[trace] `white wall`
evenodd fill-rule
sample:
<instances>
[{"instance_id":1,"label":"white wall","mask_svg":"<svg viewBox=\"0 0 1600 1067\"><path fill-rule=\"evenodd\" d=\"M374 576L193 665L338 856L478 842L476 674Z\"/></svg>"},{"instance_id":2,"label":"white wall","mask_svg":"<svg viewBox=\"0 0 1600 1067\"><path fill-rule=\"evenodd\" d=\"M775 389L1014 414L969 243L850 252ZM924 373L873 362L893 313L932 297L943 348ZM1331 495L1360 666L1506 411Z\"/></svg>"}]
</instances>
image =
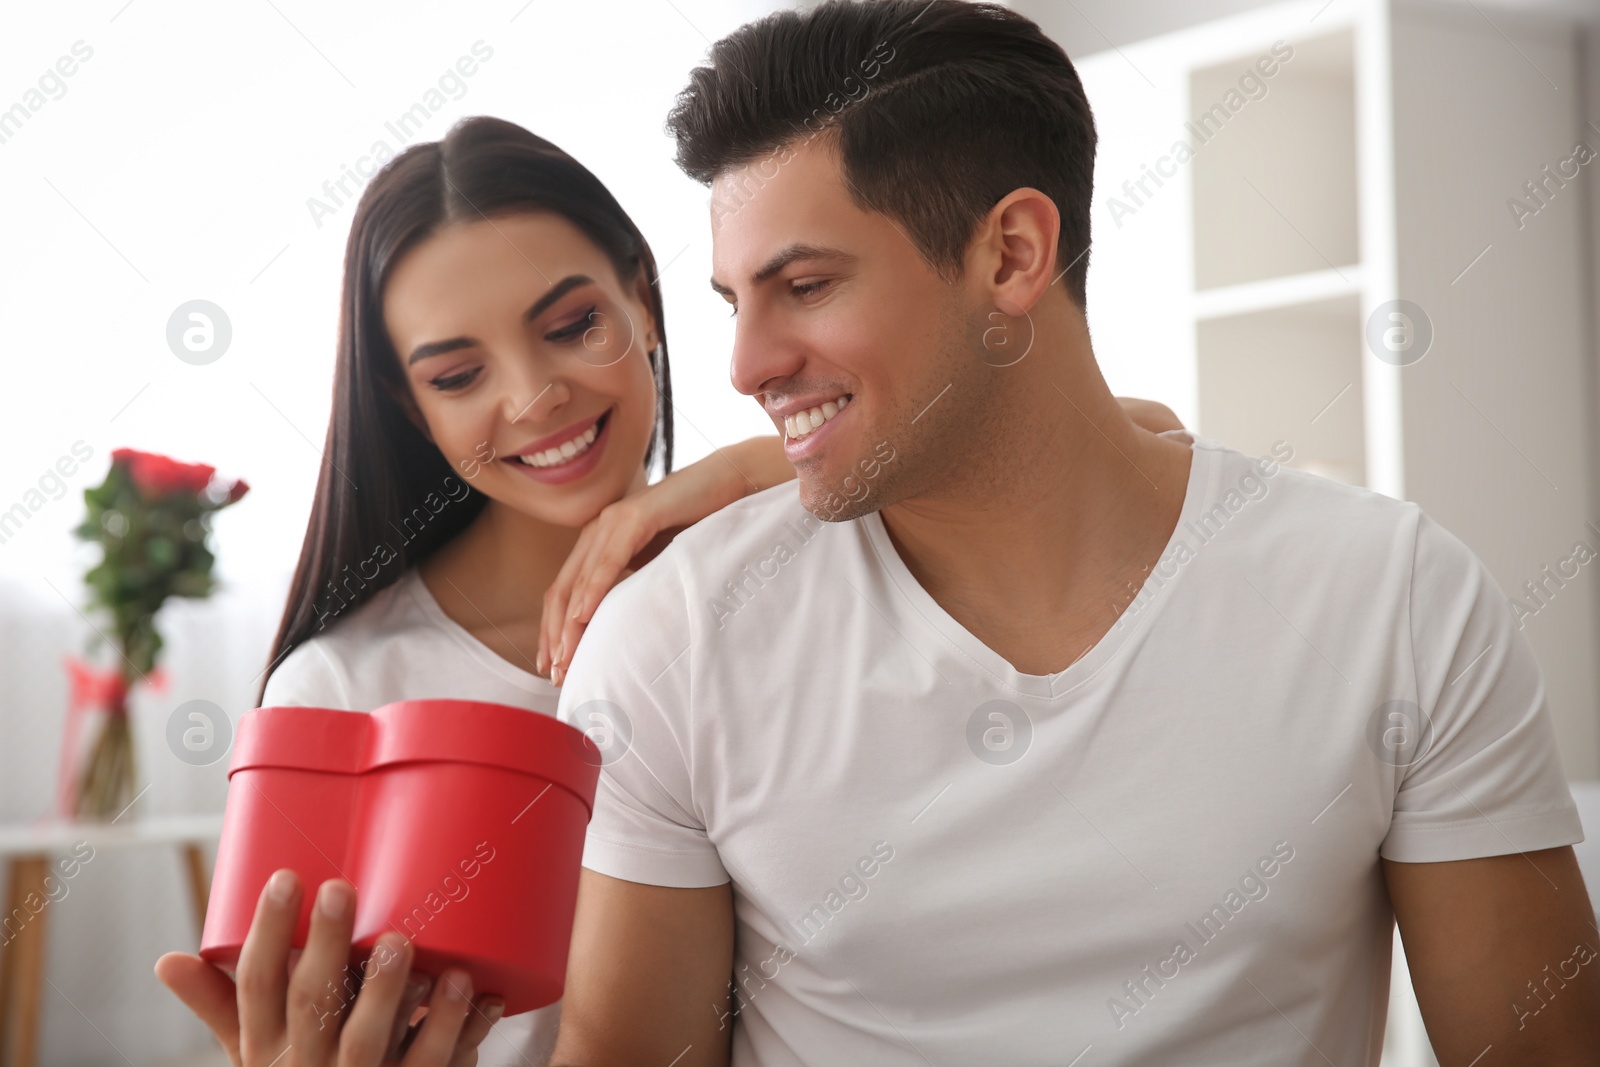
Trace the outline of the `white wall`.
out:
<instances>
[{"instance_id":1,"label":"white wall","mask_svg":"<svg viewBox=\"0 0 1600 1067\"><path fill-rule=\"evenodd\" d=\"M237 586L282 579L299 545L327 416L342 249L353 205L315 223L306 203L380 139L399 145L384 124L418 101L476 40L494 53L413 139L437 139L459 117L486 112L518 122L560 144L600 175L640 224L662 264L677 381L685 412L680 439L685 463L729 440L771 428L754 404L726 385L729 328L723 303L710 292L706 192L675 169L662 123L676 91L711 40L764 9L764 0L639 3L428 5L207 4L111 0L99 4L17 8L0 38L0 109L13 104L80 39L93 54L0 149L0 194L7 206L0 286L6 321L6 417L0 421L0 509L11 507L80 438L96 455L65 497L42 508L0 550L0 573L49 593L42 577L69 591L79 574L68 529L79 518L82 486L99 479L112 448L128 444L210 463L256 486L247 501L219 517L220 573ZM197 368L177 360L164 342L166 321L176 305L196 297L220 304L233 323L232 346L218 362Z\"/></svg>"},{"instance_id":2,"label":"white wall","mask_svg":"<svg viewBox=\"0 0 1600 1067\"><path fill-rule=\"evenodd\" d=\"M566 148L609 185L646 234L662 266L678 408L679 465L772 425L727 383L730 319L710 287L707 194L676 169L662 124L674 96L711 41L767 9L767 0L588 0L584 3L318 4L295 0L223 5L163 0L107 0L83 4L12 6L0 39L0 112L11 107L76 44L92 52L0 146L0 319L4 324L4 417L0 419L0 513L23 501L42 504L0 548L0 820L29 820L50 810L66 697L61 651L83 649L89 630L76 613L86 555L68 534L83 514L82 488L101 479L113 448L126 445L204 462L252 482L251 495L218 517L216 542L224 591L207 604L176 603L164 618L174 688L136 698L142 814L221 809L226 762L195 770L170 757L162 736L168 711L183 699L211 699L235 716L249 706L303 533L328 414L341 256L354 198L317 226L306 203L381 139L401 147L384 124L415 104L479 39L494 52L412 139L437 140L458 117L489 113L521 123ZM53 912L45 988L43 1063L140 1063L206 1042L204 1031L151 976L159 952L195 943L176 855L124 852L97 858ZM175 358L164 337L174 307L198 297L221 305L233 325L232 345L216 363L194 367ZM94 458L61 485L28 495L79 440Z\"/></svg>"}]
</instances>

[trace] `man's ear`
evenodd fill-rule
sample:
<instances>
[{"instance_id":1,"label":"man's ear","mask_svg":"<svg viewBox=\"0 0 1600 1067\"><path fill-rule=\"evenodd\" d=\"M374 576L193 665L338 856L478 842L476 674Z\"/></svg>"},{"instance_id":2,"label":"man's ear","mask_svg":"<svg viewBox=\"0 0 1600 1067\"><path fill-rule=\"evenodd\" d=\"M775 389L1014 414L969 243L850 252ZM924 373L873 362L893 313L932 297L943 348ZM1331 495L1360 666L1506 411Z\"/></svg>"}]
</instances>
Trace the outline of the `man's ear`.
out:
<instances>
[{"instance_id":1,"label":"man's ear","mask_svg":"<svg viewBox=\"0 0 1600 1067\"><path fill-rule=\"evenodd\" d=\"M988 287L995 306L1007 316L1023 316L1041 297L1057 276L1055 267L1060 229L1060 214L1054 202L1038 189L1021 187L1002 198L989 212L974 244L980 281Z\"/></svg>"},{"instance_id":2,"label":"man's ear","mask_svg":"<svg viewBox=\"0 0 1600 1067\"><path fill-rule=\"evenodd\" d=\"M431 433L408 387L396 384L387 378L381 378L383 386L408 419L431 444L435 443Z\"/></svg>"}]
</instances>

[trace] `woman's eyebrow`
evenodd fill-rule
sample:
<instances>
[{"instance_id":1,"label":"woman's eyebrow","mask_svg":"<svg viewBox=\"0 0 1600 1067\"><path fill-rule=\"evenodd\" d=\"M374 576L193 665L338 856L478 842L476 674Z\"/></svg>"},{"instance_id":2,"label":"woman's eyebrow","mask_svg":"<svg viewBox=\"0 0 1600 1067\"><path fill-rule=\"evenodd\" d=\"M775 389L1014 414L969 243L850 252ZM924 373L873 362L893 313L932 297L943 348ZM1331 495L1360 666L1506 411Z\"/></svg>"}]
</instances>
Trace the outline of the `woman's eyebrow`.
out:
<instances>
[{"instance_id":1,"label":"woman's eyebrow","mask_svg":"<svg viewBox=\"0 0 1600 1067\"><path fill-rule=\"evenodd\" d=\"M413 365L421 360L469 346L476 343L473 339L466 337L458 337L452 339L426 343L419 345L413 350L408 358L407 365Z\"/></svg>"},{"instance_id":2,"label":"woman's eyebrow","mask_svg":"<svg viewBox=\"0 0 1600 1067\"><path fill-rule=\"evenodd\" d=\"M564 277L533 303L524 314L524 322L531 322L567 293L579 286L593 282L590 277L578 273ZM408 367L421 360L473 345L478 342L469 337L457 337L451 339L424 343L414 348L407 360Z\"/></svg>"},{"instance_id":3,"label":"woman's eyebrow","mask_svg":"<svg viewBox=\"0 0 1600 1067\"><path fill-rule=\"evenodd\" d=\"M555 284L542 296L532 304L524 314L524 322L531 322L569 291L582 285L591 283L592 279L585 275L573 274L565 277Z\"/></svg>"}]
</instances>

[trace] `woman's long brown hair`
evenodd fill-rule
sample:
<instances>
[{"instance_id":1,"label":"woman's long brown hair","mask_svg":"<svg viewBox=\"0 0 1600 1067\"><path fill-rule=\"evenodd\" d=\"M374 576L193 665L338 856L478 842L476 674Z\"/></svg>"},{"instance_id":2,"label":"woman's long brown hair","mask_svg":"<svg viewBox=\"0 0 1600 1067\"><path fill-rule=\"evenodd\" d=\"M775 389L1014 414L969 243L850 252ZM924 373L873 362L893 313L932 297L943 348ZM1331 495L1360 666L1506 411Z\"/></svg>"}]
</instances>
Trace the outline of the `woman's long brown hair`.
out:
<instances>
[{"instance_id":1,"label":"woman's long brown hair","mask_svg":"<svg viewBox=\"0 0 1600 1067\"><path fill-rule=\"evenodd\" d=\"M296 647L385 588L460 532L479 514L487 501L410 421L393 395L408 390L382 318L382 295L389 271L407 251L443 225L526 211L555 212L573 223L607 255L626 289L645 271L661 346L649 356L658 395L656 421L645 459L647 471L658 462L663 475L672 469L673 423L664 313L654 258L643 236L613 196L593 174L561 149L513 123L484 116L459 121L441 141L413 145L387 164L370 182L356 209L346 249L331 416L307 532L257 701L261 703L271 671Z\"/></svg>"}]
</instances>

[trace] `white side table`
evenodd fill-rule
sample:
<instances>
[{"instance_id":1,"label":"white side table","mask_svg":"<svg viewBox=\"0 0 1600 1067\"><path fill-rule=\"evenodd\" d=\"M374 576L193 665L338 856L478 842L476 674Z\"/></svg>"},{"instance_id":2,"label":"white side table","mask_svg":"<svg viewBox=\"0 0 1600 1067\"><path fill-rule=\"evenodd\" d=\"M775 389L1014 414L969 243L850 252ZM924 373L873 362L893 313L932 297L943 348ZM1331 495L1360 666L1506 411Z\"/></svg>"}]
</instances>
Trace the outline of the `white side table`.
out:
<instances>
[{"instance_id":1,"label":"white side table","mask_svg":"<svg viewBox=\"0 0 1600 1067\"><path fill-rule=\"evenodd\" d=\"M209 890L210 871L201 847L220 838L222 815L204 815L143 819L131 818L121 824L67 820L0 826L0 855L6 862L9 889L5 912L0 917L0 1067L35 1067L47 921L50 910L47 904L34 913L27 903L29 899L48 900L46 879L54 869L52 861L87 843L92 849L161 846L175 846L182 850L198 939L203 929Z\"/></svg>"}]
</instances>

